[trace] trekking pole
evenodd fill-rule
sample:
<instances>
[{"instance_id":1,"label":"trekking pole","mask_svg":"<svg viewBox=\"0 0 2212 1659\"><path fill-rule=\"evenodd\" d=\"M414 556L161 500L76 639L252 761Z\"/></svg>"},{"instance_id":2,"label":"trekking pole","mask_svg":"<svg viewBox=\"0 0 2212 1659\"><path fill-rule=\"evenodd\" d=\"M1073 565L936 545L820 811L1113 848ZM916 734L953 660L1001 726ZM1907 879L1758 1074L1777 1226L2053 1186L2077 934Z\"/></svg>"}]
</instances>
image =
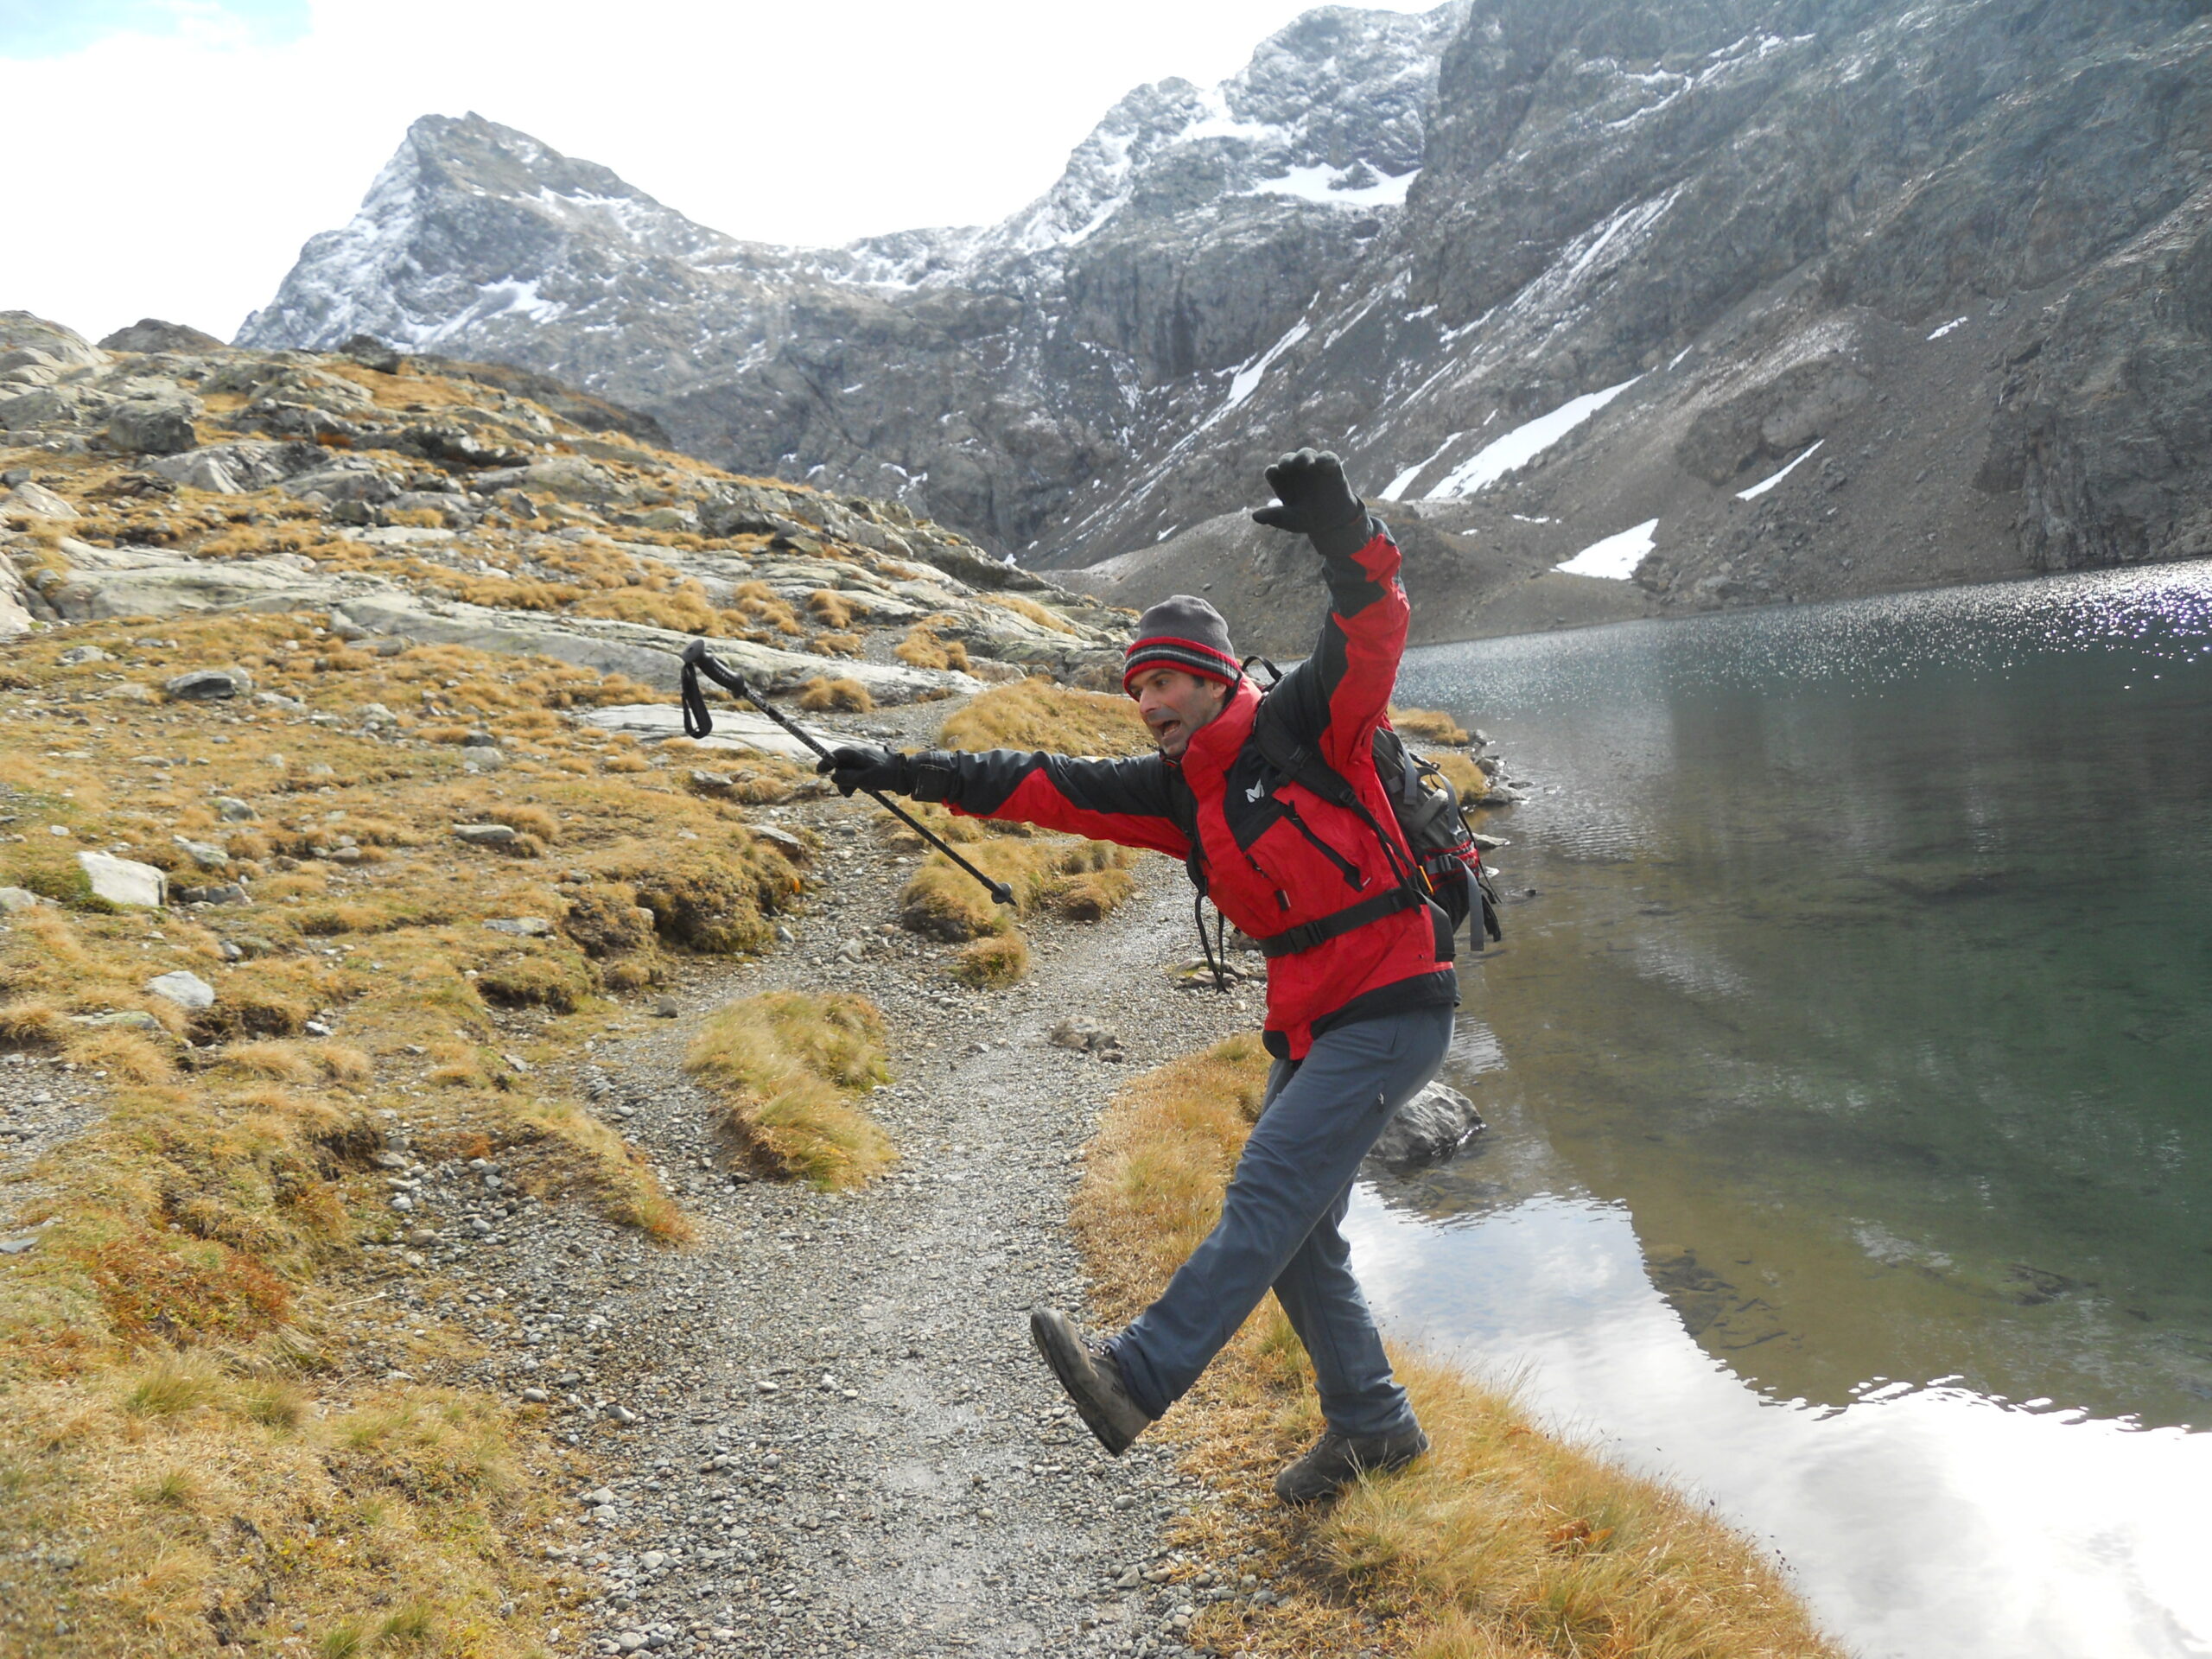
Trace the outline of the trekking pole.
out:
<instances>
[{"instance_id":1,"label":"trekking pole","mask_svg":"<svg viewBox=\"0 0 2212 1659\"><path fill-rule=\"evenodd\" d=\"M681 688L685 734L695 740L712 734L712 718L696 679L701 673L754 706L772 721L826 761L831 753L816 738L785 715L741 676L729 670L711 654L703 640L696 640L683 652ZM988 876L934 832L878 790L868 789L862 791L958 867L982 884L997 903L1011 906L1016 902L1010 887Z\"/></svg>"}]
</instances>

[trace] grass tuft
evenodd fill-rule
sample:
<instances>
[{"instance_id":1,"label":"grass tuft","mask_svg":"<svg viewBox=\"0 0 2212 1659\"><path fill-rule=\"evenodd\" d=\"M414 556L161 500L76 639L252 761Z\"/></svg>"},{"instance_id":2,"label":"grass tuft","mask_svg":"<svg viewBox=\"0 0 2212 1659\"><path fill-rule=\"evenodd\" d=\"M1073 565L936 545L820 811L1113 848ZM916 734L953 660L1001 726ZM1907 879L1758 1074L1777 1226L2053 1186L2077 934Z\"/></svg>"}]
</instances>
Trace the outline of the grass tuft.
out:
<instances>
[{"instance_id":1,"label":"grass tuft","mask_svg":"<svg viewBox=\"0 0 2212 1659\"><path fill-rule=\"evenodd\" d=\"M685 1068L727 1099L728 1126L755 1156L777 1173L805 1179L823 1189L846 1189L863 1185L894 1160L896 1154L880 1128L856 1103L861 1096L888 1079L880 1012L862 997L780 992L745 998L725 1006L708 1020L687 1052Z\"/></svg>"},{"instance_id":2,"label":"grass tuft","mask_svg":"<svg viewBox=\"0 0 2212 1659\"><path fill-rule=\"evenodd\" d=\"M137 1418L168 1418L179 1416L212 1402L221 1389L221 1377L210 1363L194 1359L169 1356L156 1362L138 1376L122 1399L124 1413Z\"/></svg>"},{"instance_id":3,"label":"grass tuft","mask_svg":"<svg viewBox=\"0 0 2212 1659\"><path fill-rule=\"evenodd\" d=\"M1097 756L1129 756L1151 753L1154 745L1131 698L1077 690L1039 678L1031 678L983 691L944 721L939 740L947 747L971 751L1005 748Z\"/></svg>"},{"instance_id":4,"label":"grass tuft","mask_svg":"<svg viewBox=\"0 0 2212 1659\"><path fill-rule=\"evenodd\" d=\"M1002 933L978 938L957 953L949 970L954 978L976 988L1002 989L1025 979L1032 967L1027 941L1018 929L1009 929Z\"/></svg>"},{"instance_id":5,"label":"grass tuft","mask_svg":"<svg viewBox=\"0 0 2212 1659\"><path fill-rule=\"evenodd\" d=\"M1471 734L1444 711L1392 706L1389 709L1389 724L1403 737L1463 748L1471 741Z\"/></svg>"},{"instance_id":6,"label":"grass tuft","mask_svg":"<svg viewBox=\"0 0 2212 1659\"><path fill-rule=\"evenodd\" d=\"M812 712L868 713L874 708L872 696L860 682L848 677L830 678L819 677L807 680L800 688L797 701L801 709Z\"/></svg>"},{"instance_id":7,"label":"grass tuft","mask_svg":"<svg viewBox=\"0 0 2212 1659\"><path fill-rule=\"evenodd\" d=\"M894 657L911 666L929 670L967 671L971 664L963 642L948 641L942 639L928 621L914 626L894 649Z\"/></svg>"}]
</instances>

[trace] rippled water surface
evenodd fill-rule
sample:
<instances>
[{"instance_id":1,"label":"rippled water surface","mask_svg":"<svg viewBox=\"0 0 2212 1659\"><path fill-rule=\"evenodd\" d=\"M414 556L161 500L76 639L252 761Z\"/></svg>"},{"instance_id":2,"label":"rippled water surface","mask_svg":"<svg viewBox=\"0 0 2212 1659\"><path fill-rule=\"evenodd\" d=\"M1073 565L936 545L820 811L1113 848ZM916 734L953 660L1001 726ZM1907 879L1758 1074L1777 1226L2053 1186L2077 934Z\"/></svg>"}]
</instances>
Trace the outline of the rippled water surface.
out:
<instances>
[{"instance_id":1,"label":"rippled water surface","mask_svg":"<svg viewBox=\"0 0 2212 1659\"><path fill-rule=\"evenodd\" d=\"M1471 970L1453 1072L1493 1126L1471 1157L1365 1196L1356 1214L1363 1259L1393 1318L1488 1367L1523 1371L1533 1402L1712 1494L1788 1555L1832 1627L1868 1656L2179 1655L2212 1653L2212 1528L2196 1510L2211 1468L2212 1332L2212 566L2202 563L1434 648L1408 660L1401 700L1449 709L1493 734L1534 798L1489 826L1507 836L1508 940Z\"/></svg>"}]
</instances>

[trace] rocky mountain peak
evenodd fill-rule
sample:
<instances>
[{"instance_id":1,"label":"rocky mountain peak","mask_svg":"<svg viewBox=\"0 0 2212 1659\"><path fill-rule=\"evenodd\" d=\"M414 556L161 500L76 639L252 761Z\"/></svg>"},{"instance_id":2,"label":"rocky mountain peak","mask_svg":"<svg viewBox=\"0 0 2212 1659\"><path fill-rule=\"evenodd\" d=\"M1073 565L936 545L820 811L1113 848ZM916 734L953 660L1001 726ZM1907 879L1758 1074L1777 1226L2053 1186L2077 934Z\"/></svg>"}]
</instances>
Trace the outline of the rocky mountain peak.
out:
<instances>
[{"instance_id":1,"label":"rocky mountain peak","mask_svg":"<svg viewBox=\"0 0 2212 1659\"><path fill-rule=\"evenodd\" d=\"M1265 459L1299 442L1333 442L1376 499L1426 522L1456 629L1546 625L1556 617L1770 601L2207 549L2212 501L2183 457L2212 405L2212 375L2190 304L2212 216L2212 29L2192 4L1981 0L1932 9L1900 0L1666 0L1653 5L1459 0L1421 15L1323 7L1275 34L1217 86L1168 79L1135 89L1106 113L1046 194L995 226L917 230L810 251L739 242L687 221L607 173L479 118L419 123L352 226L318 238L242 338L262 346L334 346L357 332L529 365L655 416L680 446L735 467L893 499L1035 564L1114 562L1124 578L1248 500ZM1580 599L1491 607L1491 597L1549 594L1554 565Z\"/></svg>"}]
</instances>

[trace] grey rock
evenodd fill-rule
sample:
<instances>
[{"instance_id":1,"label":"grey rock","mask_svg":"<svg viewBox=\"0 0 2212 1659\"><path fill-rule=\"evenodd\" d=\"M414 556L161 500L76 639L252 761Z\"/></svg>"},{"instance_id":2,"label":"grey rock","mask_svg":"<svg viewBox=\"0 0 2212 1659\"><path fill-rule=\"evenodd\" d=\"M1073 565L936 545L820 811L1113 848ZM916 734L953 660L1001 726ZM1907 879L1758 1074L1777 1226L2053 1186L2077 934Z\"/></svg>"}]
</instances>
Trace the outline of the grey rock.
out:
<instances>
[{"instance_id":1,"label":"grey rock","mask_svg":"<svg viewBox=\"0 0 2212 1659\"><path fill-rule=\"evenodd\" d=\"M174 902L188 905L213 905L231 906L244 905L251 902L250 895L242 883L233 881L213 885L175 887L171 890Z\"/></svg>"},{"instance_id":2,"label":"grey rock","mask_svg":"<svg viewBox=\"0 0 2212 1659\"><path fill-rule=\"evenodd\" d=\"M21 887L0 887L0 913L13 914L37 908L53 902Z\"/></svg>"},{"instance_id":3,"label":"grey rock","mask_svg":"<svg viewBox=\"0 0 2212 1659\"><path fill-rule=\"evenodd\" d=\"M550 938L556 931L551 924L544 918L532 917L488 918L483 925L489 930L512 937L524 938Z\"/></svg>"},{"instance_id":4,"label":"grey rock","mask_svg":"<svg viewBox=\"0 0 2212 1659\"><path fill-rule=\"evenodd\" d=\"M1058 1022L1048 1033L1048 1041L1056 1046L1096 1053L1120 1050L1122 1046L1118 1033L1096 1021L1083 1016L1070 1016Z\"/></svg>"},{"instance_id":5,"label":"grey rock","mask_svg":"<svg viewBox=\"0 0 2212 1659\"><path fill-rule=\"evenodd\" d=\"M224 796L215 798L212 804L215 808L219 819L227 823L257 822L259 814L247 803L237 798Z\"/></svg>"},{"instance_id":6,"label":"grey rock","mask_svg":"<svg viewBox=\"0 0 2212 1659\"><path fill-rule=\"evenodd\" d=\"M1453 1155L1469 1137L1485 1128L1477 1107L1466 1096L1440 1083L1432 1083L1399 1109L1370 1151L1370 1158L1389 1167L1402 1168L1440 1161Z\"/></svg>"},{"instance_id":7,"label":"grey rock","mask_svg":"<svg viewBox=\"0 0 2212 1659\"><path fill-rule=\"evenodd\" d=\"M70 667L85 665L90 664L113 660L110 654L97 646L87 645L70 648L59 654L57 660L60 665Z\"/></svg>"},{"instance_id":8,"label":"grey rock","mask_svg":"<svg viewBox=\"0 0 2212 1659\"><path fill-rule=\"evenodd\" d=\"M172 837L175 843L185 851L199 868L205 870L220 870L227 868L231 861L227 851L220 846L207 842L194 841L180 835Z\"/></svg>"},{"instance_id":9,"label":"grey rock","mask_svg":"<svg viewBox=\"0 0 2212 1659\"><path fill-rule=\"evenodd\" d=\"M76 508L61 497L35 481L27 480L16 486L5 498L0 498L0 518L10 512L25 513L57 519L75 519L80 516Z\"/></svg>"},{"instance_id":10,"label":"grey rock","mask_svg":"<svg viewBox=\"0 0 2212 1659\"><path fill-rule=\"evenodd\" d=\"M512 844L517 838L518 833L512 827L501 823L456 823L452 830L456 838L472 846L497 847Z\"/></svg>"},{"instance_id":11,"label":"grey rock","mask_svg":"<svg viewBox=\"0 0 2212 1659\"><path fill-rule=\"evenodd\" d=\"M66 392L39 387L11 397L0 396L0 429L23 431L74 424L79 411L76 401Z\"/></svg>"},{"instance_id":12,"label":"grey rock","mask_svg":"<svg viewBox=\"0 0 2212 1659\"><path fill-rule=\"evenodd\" d=\"M188 970L176 970L149 980L145 988L149 994L159 995L190 1011L197 1012L213 1006L215 1000L214 989L210 984Z\"/></svg>"},{"instance_id":13,"label":"grey rock","mask_svg":"<svg viewBox=\"0 0 2212 1659\"><path fill-rule=\"evenodd\" d=\"M100 367L111 361L105 352L92 345L73 330L22 310L0 311L0 353L31 348L59 363L73 367Z\"/></svg>"},{"instance_id":14,"label":"grey rock","mask_svg":"<svg viewBox=\"0 0 2212 1659\"><path fill-rule=\"evenodd\" d=\"M167 1037L168 1030L155 1015L143 1010L125 1010L93 1014L68 1016L72 1022L89 1029L112 1029L135 1031L145 1034Z\"/></svg>"},{"instance_id":15,"label":"grey rock","mask_svg":"<svg viewBox=\"0 0 2212 1659\"><path fill-rule=\"evenodd\" d=\"M329 452L312 443L245 441L200 447L183 453L147 461L145 470L176 483L219 493L253 491L270 487L302 473L317 470L328 463Z\"/></svg>"},{"instance_id":16,"label":"grey rock","mask_svg":"<svg viewBox=\"0 0 2212 1659\"><path fill-rule=\"evenodd\" d=\"M156 867L86 849L76 855L94 896L117 905L156 908L166 905L168 893L167 876Z\"/></svg>"},{"instance_id":17,"label":"grey rock","mask_svg":"<svg viewBox=\"0 0 2212 1659\"><path fill-rule=\"evenodd\" d=\"M118 404L111 413L105 430L110 447L131 454L169 455L192 450L198 442L194 424L197 400L175 399L130 400Z\"/></svg>"},{"instance_id":18,"label":"grey rock","mask_svg":"<svg viewBox=\"0 0 2212 1659\"><path fill-rule=\"evenodd\" d=\"M173 701L218 701L249 695L253 691L253 678L244 668L227 668L193 670L167 680L162 686L165 695Z\"/></svg>"}]
</instances>

